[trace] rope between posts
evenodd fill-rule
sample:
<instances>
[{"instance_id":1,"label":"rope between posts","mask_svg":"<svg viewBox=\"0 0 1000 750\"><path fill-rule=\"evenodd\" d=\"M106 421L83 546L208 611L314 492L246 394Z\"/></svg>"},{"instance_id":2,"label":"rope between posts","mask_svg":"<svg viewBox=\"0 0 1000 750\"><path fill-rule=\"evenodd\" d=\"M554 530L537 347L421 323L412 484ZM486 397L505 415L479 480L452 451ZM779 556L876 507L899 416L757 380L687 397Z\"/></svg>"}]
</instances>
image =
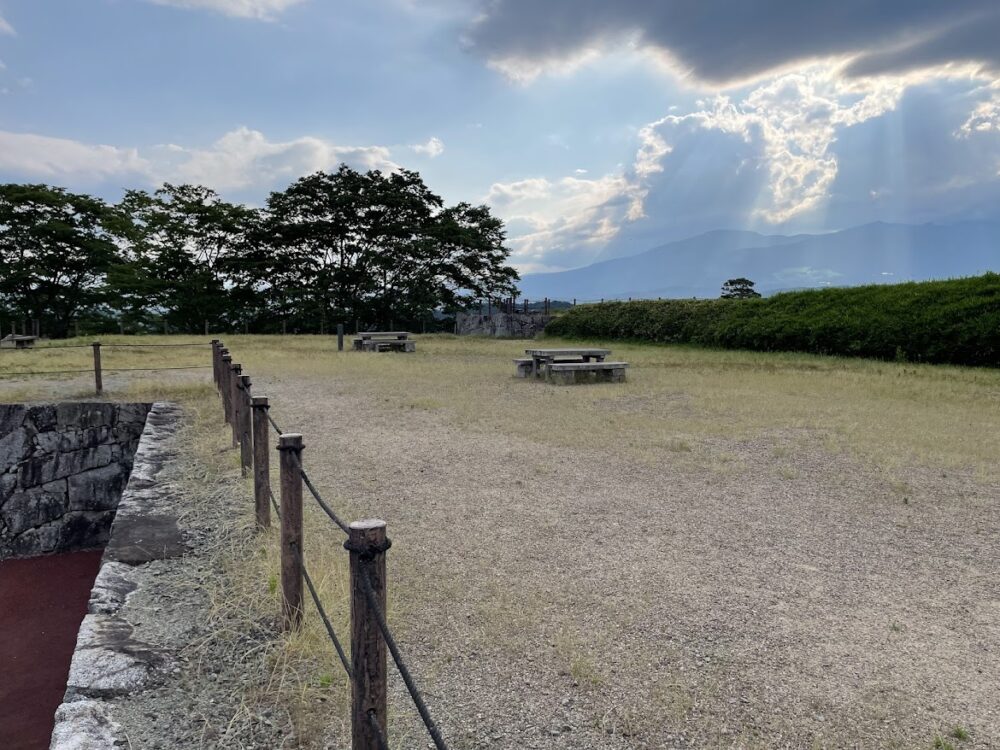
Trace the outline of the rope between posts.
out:
<instances>
[{"instance_id":1,"label":"rope between posts","mask_svg":"<svg viewBox=\"0 0 1000 750\"><path fill-rule=\"evenodd\" d=\"M367 715L370 724L374 731L379 748L379 750L389 750L387 741L382 731L381 725L379 723L376 714L373 710L368 710Z\"/></svg>"},{"instance_id":2,"label":"rope between posts","mask_svg":"<svg viewBox=\"0 0 1000 750\"><path fill-rule=\"evenodd\" d=\"M373 611L379 628L407 689L416 706L421 718L433 741L437 750L449 750L431 716L420 692L416 686L410 673L401 655L377 600L371 580L367 569L361 568L361 582L369 608Z\"/></svg>"},{"instance_id":3,"label":"rope between posts","mask_svg":"<svg viewBox=\"0 0 1000 750\"><path fill-rule=\"evenodd\" d=\"M273 492L268 486L268 491L270 498L272 506L279 521L281 518L280 509L278 505L274 496Z\"/></svg>"},{"instance_id":4,"label":"rope between posts","mask_svg":"<svg viewBox=\"0 0 1000 750\"><path fill-rule=\"evenodd\" d=\"M268 420L279 436L284 434L268 411L266 414Z\"/></svg>"},{"instance_id":5,"label":"rope between posts","mask_svg":"<svg viewBox=\"0 0 1000 750\"><path fill-rule=\"evenodd\" d=\"M329 619L328 615L323 607L308 571L302 558L302 551L298 549L304 579L313 601L344 668L349 678L353 681L353 675L349 661Z\"/></svg>"},{"instance_id":6,"label":"rope between posts","mask_svg":"<svg viewBox=\"0 0 1000 750\"><path fill-rule=\"evenodd\" d=\"M301 477L304 483L320 507L328 516L344 533L349 534L350 532L349 526L340 519L332 508L324 501L306 473L297 455L293 453L293 457L297 465Z\"/></svg>"}]
</instances>

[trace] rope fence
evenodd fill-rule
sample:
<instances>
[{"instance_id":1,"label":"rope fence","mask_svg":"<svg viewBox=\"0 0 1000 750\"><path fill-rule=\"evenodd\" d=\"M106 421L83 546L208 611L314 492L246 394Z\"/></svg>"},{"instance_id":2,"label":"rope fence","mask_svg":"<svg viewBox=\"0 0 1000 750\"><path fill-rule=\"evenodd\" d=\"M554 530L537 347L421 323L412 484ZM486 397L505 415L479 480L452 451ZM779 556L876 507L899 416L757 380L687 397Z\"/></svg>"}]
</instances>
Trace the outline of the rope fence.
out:
<instances>
[{"instance_id":1,"label":"rope fence","mask_svg":"<svg viewBox=\"0 0 1000 750\"><path fill-rule=\"evenodd\" d=\"M436 750L447 750L447 745L431 714L393 635L386 618L386 554L391 546L384 520L373 519L346 524L316 488L303 467L301 454L304 447L301 434L283 431L270 413L269 399L252 395L252 381L219 339L211 341L213 375L222 403L225 421L232 429L233 448L239 448L242 475L253 475L256 524L259 531L269 528L272 509L280 524L282 629L293 631L301 627L304 599L303 582L351 685L352 750L388 750L387 649ZM343 545L349 554L350 574L350 653L345 649L327 613L305 562L303 551L303 485L320 509L348 537ZM278 435L280 503L270 486L270 429Z\"/></svg>"}]
</instances>

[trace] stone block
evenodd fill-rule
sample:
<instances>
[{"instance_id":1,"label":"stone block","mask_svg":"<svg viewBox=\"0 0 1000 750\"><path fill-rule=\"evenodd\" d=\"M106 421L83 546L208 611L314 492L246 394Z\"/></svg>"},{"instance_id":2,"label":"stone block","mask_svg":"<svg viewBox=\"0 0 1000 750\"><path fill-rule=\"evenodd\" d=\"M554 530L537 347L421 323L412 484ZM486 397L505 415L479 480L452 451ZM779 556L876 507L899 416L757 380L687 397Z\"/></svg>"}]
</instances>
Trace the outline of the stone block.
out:
<instances>
[{"instance_id":1,"label":"stone block","mask_svg":"<svg viewBox=\"0 0 1000 750\"><path fill-rule=\"evenodd\" d=\"M111 463L106 466L84 471L70 476L68 480L68 510L115 510L127 480L126 470L117 463Z\"/></svg>"},{"instance_id":2,"label":"stone block","mask_svg":"<svg viewBox=\"0 0 1000 750\"><path fill-rule=\"evenodd\" d=\"M111 718L110 708L105 702L94 700L81 700L63 704L57 709L49 750L109 750L116 747L115 735L121 727Z\"/></svg>"},{"instance_id":3,"label":"stone block","mask_svg":"<svg viewBox=\"0 0 1000 750\"><path fill-rule=\"evenodd\" d=\"M55 405L48 404L29 407L25 422L25 426L31 425L36 432L44 432L56 429L57 425L57 415Z\"/></svg>"},{"instance_id":4,"label":"stone block","mask_svg":"<svg viewBox=\"0 0 1000 750\"><path fill-rule=\"evenodd\" d=\"M71 663L67 685L67 699L92 698L109 698L141 690L159 681L173 663L167 652L132 639L133 627L120 618L101 614L88 614L84 618L79 631L76 650Z\"/></svg>"},{"instance_id":5,"label":"stone block","mask_svg":"<svg viewBox=\"0 0 1000 750\"><path fill-rule=\"evenodd\" d=\"M6 533L11 538L16 537L31 528L50 523L63 515L66 511L67 480L60 480L27 490L13 495L0 511L0 517L7 529Z\"/></svg>"},{"instance_id":6,"label":"stone block","mask_svg":"<svg viewBox=\"0 0 1000 750\"><path fill-rule=\"evenodd\" d=\"M21 404L0 404L0 435L6 434L23 425L25 417L27 413L27 407Z\"/></svg>"},{"instance_id":7,"label":"stone block","mask_svg":"<svg viewBox=\"0 0 1000 750\"><path fill-rule=\"evenodd\" d=\"M8 471L29 456L32 448L31 441L31 433L23 427L19 427L11 432L0 437L0 472Z\"/></svg>"}]
</instances>

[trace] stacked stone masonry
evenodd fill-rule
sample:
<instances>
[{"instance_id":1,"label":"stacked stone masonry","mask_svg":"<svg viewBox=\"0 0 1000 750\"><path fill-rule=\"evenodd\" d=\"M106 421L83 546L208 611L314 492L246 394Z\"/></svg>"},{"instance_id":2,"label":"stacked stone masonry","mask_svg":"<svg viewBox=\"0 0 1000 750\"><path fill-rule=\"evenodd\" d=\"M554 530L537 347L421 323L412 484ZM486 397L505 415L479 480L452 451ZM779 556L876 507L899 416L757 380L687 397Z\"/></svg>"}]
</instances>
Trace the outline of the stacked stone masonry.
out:
<instances>
[{"instance_id":1,"label":"stacked stone masonry","mask_svg":"<svg viewBox=\"0 0 1000 750\"><path fill-rule=\"evenodd\" d=\"M492 314L480 314L476 312L459 312L456 317L456 334L461 335L486 336L501 338L532 339L542 332L552 317L537 312L522 313L518 312L513 314L494 311Z\"/></svg>"},{"instance_id":2,"label":"stacked stone masonry","mask_svg":"<svg viewBox=\"0 0 1000 750\"><path fill-rule=\"evenodd\" d=\"M132 468L133 458L151 405L147 403L69 403L26 405L0 405L0 559L100 547L107 543L119 500Z\"/></svg>"}]
</instances>

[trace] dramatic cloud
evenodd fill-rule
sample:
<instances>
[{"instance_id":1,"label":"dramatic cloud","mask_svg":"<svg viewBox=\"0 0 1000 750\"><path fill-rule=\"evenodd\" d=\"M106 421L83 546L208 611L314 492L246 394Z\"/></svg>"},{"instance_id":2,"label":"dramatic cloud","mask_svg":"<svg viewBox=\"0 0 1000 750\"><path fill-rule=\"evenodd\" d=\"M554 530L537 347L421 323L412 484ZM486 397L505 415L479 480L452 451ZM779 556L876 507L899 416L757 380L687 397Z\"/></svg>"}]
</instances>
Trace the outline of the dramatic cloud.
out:
<instances>
[{"instance_id":1,"label":"dramatic cloud","mask_svg":"<svg viewBox=\"0 0 1000 750\"><path fill-rule=\"evenodd\" d=\"M585 253L587 248L600 249L618 232L621 199L628 191L628 184L622 175L609 175L595 180L566 177L553 182L543 178L532 178L514 182L493 184L484 200L507 222L514 262L524 271L536 271L565 266L567 260L579 262L579 253ZM573 259L559 258L560 252L574 251Z\"/></svg>"},{"instance_id":2,"label":"dramatic cloud","mask_svg":"<svg viewBox=\"0 0 1000 750\"><path fill-rule=\"evenodd\" d=\"M443 142L436 137L432 137L424 144L415 144L410 147L414 152L433 158L441 155L445 150Z\"/></svg>"},{"instance_id":3,"label":"dramatic cloud","mask_svg":"<svg viewBox=\"0 0 1000 750\"><path fill-rule=\"evenodd\" d=\"M342 162L361 170L376 169L391 171L399 168L391 159L390 149L380 146L341 146L319 138L305 137L283 142L269 141L261 132L242 127L227 133L207 148L191 148L172 144L153 147L140 155L139 150L81 143L76 141L31 134L0 132L0 169L28 179L41 179L87 185L115 178L134 183L157 184L164 181L199 183L223 192L253 191L259 195L264 189L281 187L299 177L316 171L334 169Z\"/></svg>"},{"instance_id":4,"label":"dramatic cloud","mask_svg":"<svg viewBox=\"0 0 1000 750\"><path fill-rule=\"evenodd\" d=\"M846 63L849 74L857 76L902 72L950 63L969 63L1000 70L1000 4L993 0L915 0L893 3L874 3L869 0L842 0L822 3L793 0L704 0L694 3L683 0L620 0L611 4L602 0L491 0L465 37L469 47L514 78L527 79L546 69L571 67L597 55L626 46L655 55L679 73L717 86L755 78L808 61L833 59Z\"/></svg>"},{"instance_id":5,"label":"dramatic cloud","mask_svg":"<svg viewBox=\"0 0 1000 750\"><path fill-rule=\"evenodd\" d=\"M306 0L150 0L158 5L167 5L190 9L204 9L218 12L229 16L262 20L272 20L290 7L301 3Z\"/></svg>"}]
</instances>

